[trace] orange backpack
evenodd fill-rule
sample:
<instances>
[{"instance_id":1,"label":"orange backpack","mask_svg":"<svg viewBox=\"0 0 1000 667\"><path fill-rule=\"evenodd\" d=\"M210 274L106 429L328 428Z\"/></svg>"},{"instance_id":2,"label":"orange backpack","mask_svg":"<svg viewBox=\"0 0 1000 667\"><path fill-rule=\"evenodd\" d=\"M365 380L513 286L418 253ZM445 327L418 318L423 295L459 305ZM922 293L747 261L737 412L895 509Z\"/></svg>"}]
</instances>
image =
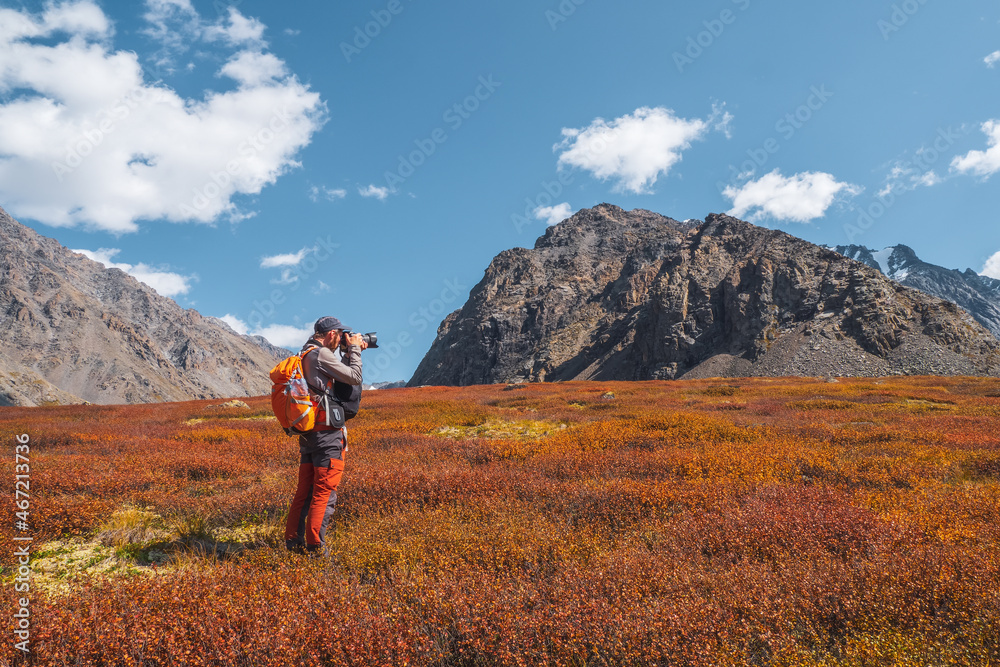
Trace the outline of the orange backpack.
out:
<instances>
[{"instance_id":1,"label":"orange backpack","mask_svg":"<svg viewBox=\"0 0 1000 667\"><path fill-rule=\"evenodd\" d=\"M272 409L279 423L285 430L288 435L298 435L312 430L316 424L317 406L310 392L307 381L305 380L302 365L302 354L290 356L278 363L269 373L273 385L271 395Z\"/></svg>"}]
</instances>

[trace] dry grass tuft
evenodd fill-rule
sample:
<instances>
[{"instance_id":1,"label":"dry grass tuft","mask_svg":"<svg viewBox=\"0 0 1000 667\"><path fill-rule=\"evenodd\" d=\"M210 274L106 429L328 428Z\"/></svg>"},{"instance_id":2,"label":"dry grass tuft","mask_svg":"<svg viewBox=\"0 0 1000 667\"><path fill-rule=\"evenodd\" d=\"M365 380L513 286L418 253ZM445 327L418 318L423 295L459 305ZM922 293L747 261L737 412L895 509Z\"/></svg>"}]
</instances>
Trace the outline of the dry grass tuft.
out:
<instances>
[{"instance_id":1,"label":"dry grass tuft","mask_svg":"<svg viewBox=\"0 0 1000 667\"><path fill-rule=\"evenodd\" d=\"M167 530L163 518L149 509L144 509L131 505L126 506L112 514L110 518L97 529L95 538L101 545L117 547L151 542L168 538L171 533Z\"/></svg>"},{"instance_id":2,"label":"dry grass tuft","mask_svg":"<svg viewBox=\"0 0 1000 667\"><path fill-rule=\"evenodd\" d=\"M503 439L507 438L522 439L536 439L545 437L567 428L567 424L554 422L535 420L505 421L492 420L485 423L468 426L443 426L433 430L432 434L458 439L476 438L493 439Z\"/></svg>"}]
</instances>

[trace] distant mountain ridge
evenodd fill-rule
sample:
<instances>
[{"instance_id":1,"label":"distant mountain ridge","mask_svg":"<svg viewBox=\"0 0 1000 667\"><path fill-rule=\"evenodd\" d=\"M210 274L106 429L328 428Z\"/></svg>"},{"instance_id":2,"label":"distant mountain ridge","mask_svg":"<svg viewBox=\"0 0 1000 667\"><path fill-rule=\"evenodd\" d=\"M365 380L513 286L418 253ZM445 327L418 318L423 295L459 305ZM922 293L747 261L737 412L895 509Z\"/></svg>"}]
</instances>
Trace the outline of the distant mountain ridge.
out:
<instances>
[{"instance_id":1,"label":"distant mountain ridge","mask_svg":"<svg viewBox=\"0 0 1000 667\"><path fill-rule=\"evenodd\" d=\"M841 254L868 265L901 284L918 289L926 293L955 303L967 311L1000 340L1000 281L977 273L969 268L963 272L928 263L918 258L915 252L906 245L899 244L876 251L860 245L843 245L830 248Z\"/></svg>"},{"instance_id":2,"label":"distant mountain ridge","mask_svg":"<svg viewBox=\"0 0 1000 667\"><path fill-rule=\"evenodd\" d=\"M401 388L407 385L407 381L383 381L372 384L363 384L363 389L367 391L372 391L384 389Z\"/></svg>"},{"instance_id":3,"label":"distant mountain ridge","mask_svg":"<svg viewBox=\"0 0 1000 667\"><path fill-rule=\"evenodd\" d=\"M514 248L497 254L465 304L442 321L436 339L411 379L408 386L567 380L630 380L793 375L873 376L897 374L1000 375L1000 341L958 306L893 281L863 263L779 231L765 229L726 215L710 215L703 221L682 222L645 210L628 211L603 203L550 227L532 249Z\"/></svg>"},{"instance_id":4,"label":"distant mountain ridge","mask_svg":"<svg viewBox=\"0 0 1000 667\"><path fill-rule=\"evenodd\" d=\"M271 387L268 372L277 359L272 347L235 333L221 321L182 307L120 270L107 268L20 224L0 208L0 405L40 405L56 403L141 403L268 394Z\"/></svg>"}]
</instances>

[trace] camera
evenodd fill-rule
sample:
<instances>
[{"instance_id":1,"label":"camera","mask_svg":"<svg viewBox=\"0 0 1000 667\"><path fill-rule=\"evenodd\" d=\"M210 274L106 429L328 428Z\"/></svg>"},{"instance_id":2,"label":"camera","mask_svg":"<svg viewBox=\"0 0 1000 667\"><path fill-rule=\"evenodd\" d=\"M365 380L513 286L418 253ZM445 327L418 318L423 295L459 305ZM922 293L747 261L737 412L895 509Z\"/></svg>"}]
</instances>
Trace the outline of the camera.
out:
<instances>
[{"instance_id":1,"label":"camera","mask_svg":"<svg viewBox=\"0 0 1000 667\"><path fill-rule=\"evenodd\" d=\"M367 348L377 348L377 332L368 332L370 333L361 334L363 341L367 343ZM348 337L356 335L356 332L344 331L341 336L340 348L346 352L349 346L347 342Z\"/></svg>"}]
</instances>

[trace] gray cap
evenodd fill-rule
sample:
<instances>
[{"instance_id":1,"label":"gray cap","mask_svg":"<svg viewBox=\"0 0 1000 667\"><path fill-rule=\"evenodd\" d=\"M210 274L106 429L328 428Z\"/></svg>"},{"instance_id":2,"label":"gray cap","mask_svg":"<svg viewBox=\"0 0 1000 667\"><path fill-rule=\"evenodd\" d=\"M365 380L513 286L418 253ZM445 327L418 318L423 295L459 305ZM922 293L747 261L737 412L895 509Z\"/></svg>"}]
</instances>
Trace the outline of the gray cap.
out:
<instances>
[{"instance_id":1,"label":"gray cap","mask_svg":"<svg viewBox=\"0 0 1000 667\"><path fill-rule=\"evenodd\" d=\"M334 330L347 330L350 328L343 325L340 320L332 316L324 316L317 320L314 325L314 332L318 334L324 334Z\"/></svg>"}]
</instances>

